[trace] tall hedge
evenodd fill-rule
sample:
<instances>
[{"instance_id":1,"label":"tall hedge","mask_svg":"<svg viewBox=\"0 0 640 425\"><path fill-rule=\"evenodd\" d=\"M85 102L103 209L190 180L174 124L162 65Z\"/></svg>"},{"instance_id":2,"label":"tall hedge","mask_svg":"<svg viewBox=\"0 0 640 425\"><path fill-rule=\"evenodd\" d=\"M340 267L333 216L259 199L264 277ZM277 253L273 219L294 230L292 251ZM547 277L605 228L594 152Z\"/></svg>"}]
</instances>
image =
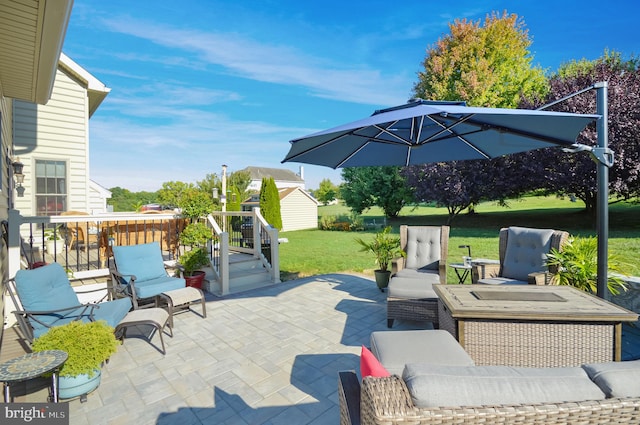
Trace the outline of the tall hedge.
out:
<instances>
[{"instance_id":1,"label":"tall hedge","mask_svg":"<svg viewBox=\"0 0 640 425\"><path fill-rule=\"evenodd\" d=\"M276 186L275 181L272 177L267 178L263 178L262 181L260 195L260 206L261 212L266 221L272 226L280 230L282 229L282 223L279 193Z\"/></svg>"}]
</instances>

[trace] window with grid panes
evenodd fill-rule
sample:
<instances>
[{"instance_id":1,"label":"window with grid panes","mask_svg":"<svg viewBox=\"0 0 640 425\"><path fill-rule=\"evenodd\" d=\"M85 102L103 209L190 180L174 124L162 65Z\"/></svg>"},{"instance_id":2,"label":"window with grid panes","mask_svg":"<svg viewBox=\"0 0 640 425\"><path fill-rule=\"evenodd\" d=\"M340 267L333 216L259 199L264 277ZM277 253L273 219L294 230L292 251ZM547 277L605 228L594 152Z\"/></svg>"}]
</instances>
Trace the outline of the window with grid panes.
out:
<instances>
[{"instance_id":1,"label":"window with grid panes","mask_svg":"<svg viewBox=\"0 0 640 425\"><path fill-rule=\"evenodd\" d=\"M67 194L66 162L53 160L36 160L35 172L36 186L35 196L36 200L37 215L43 215L48 216L57 215L66 210Z\"/></svg>"}]
</instances>

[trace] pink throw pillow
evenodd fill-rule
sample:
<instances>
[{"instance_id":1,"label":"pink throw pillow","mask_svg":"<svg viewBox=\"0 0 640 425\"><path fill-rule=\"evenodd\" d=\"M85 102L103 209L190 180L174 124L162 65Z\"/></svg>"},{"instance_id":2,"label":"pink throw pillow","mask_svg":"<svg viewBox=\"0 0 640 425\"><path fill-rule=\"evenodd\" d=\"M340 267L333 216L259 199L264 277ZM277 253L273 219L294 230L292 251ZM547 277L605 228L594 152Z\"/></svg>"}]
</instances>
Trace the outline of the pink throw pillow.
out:
<instances>
[{"instance_id":1,"label":"pink throw pillow","mask_svg":"<svg viewBox=\"0 0 640 425\"><path fill-rule=\"evenodd\" d=\"M388 371L384 367L373 354L371 351L364 346L362 346L361 357L361 377L363 378L368 376L377 377L389 377L390 375Z\"/></svg>"}]
</instances>

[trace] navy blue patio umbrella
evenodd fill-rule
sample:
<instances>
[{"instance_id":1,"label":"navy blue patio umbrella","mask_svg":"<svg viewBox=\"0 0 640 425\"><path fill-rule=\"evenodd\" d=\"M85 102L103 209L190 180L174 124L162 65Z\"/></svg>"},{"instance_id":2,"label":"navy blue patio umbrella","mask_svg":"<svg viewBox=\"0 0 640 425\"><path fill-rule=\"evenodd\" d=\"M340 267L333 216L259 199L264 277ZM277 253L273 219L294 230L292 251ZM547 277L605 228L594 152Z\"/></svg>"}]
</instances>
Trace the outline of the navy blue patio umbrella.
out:
<instances>
[{"instance_id":1,"label":"navy blue patio umbrella","mask_svg":"<svg viewBox=\"0 0 640 425\"><path fill-rule=\"evenodd\" d=\"M369 117L296 139L290 141L290 149L282 162L296 162L337 168L363 166L406 166L426 163L476 159L488 159L510 154L554 146L572 151L590 150L606 167L612 164L612 155L606 146L603 150L575 143L578 135L587 125L600 119L605 113L591 115L535 110L471 107L466 106L464 102L428 101L417 99L402 105L376 111ZM608 221L606 217L598 227L598 240L605 246L598 251L599 269L598 294L603 296L600 291L600 262L606 271L606 245ZM608 180L604 180L604 190L607 191ZM606 272L602 286L606 287ZM606 82L604 94L606 100Z\"/></svg>"}]
</instances>

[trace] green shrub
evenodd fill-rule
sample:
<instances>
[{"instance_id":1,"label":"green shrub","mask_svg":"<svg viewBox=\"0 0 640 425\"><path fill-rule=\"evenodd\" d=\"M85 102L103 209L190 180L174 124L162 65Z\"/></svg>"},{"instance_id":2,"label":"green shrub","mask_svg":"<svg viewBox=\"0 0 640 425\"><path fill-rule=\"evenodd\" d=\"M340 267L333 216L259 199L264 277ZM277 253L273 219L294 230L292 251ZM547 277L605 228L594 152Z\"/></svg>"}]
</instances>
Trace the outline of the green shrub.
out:
<instances>
[{"instance_id":1,"label":"green shrub","mask_svg":"<svg viewBox=\"0 0 640 425\"><path fill-rule=\"evenodd\" d=\"M108 325L106 321L99 321L86 323L78 321L74 321L64 325L53 327L46 333L35 339L32 345L32 351L37 352L49 350L61 350L68 353L68 358L60 371L60 376L73 377L83 374L92 376L110 356L116 352L119 343L114 334L114 328Z\"/></svg>"},{"instance_id":2,"label":"green shrub","mask_svg":"<svg viewBox=\"0 0 640 425\"><path fill-rule=\"evenodd\" d=\"M552 276L552 283L560 285L566 285L573 286L581 290L592 293L597 293L597 238L593 237L571 237L568 242L564 245L561 252L554 248L549 252L547 260L547 265L557 267L558 272ZM620 277L609 275L607 282L608 289L614 295L619 294L620 290L626 290L626 284ZM609 271L620 272L620 265L614 257L610 256L608 260Z\"/></svg>"}]
</instances>

